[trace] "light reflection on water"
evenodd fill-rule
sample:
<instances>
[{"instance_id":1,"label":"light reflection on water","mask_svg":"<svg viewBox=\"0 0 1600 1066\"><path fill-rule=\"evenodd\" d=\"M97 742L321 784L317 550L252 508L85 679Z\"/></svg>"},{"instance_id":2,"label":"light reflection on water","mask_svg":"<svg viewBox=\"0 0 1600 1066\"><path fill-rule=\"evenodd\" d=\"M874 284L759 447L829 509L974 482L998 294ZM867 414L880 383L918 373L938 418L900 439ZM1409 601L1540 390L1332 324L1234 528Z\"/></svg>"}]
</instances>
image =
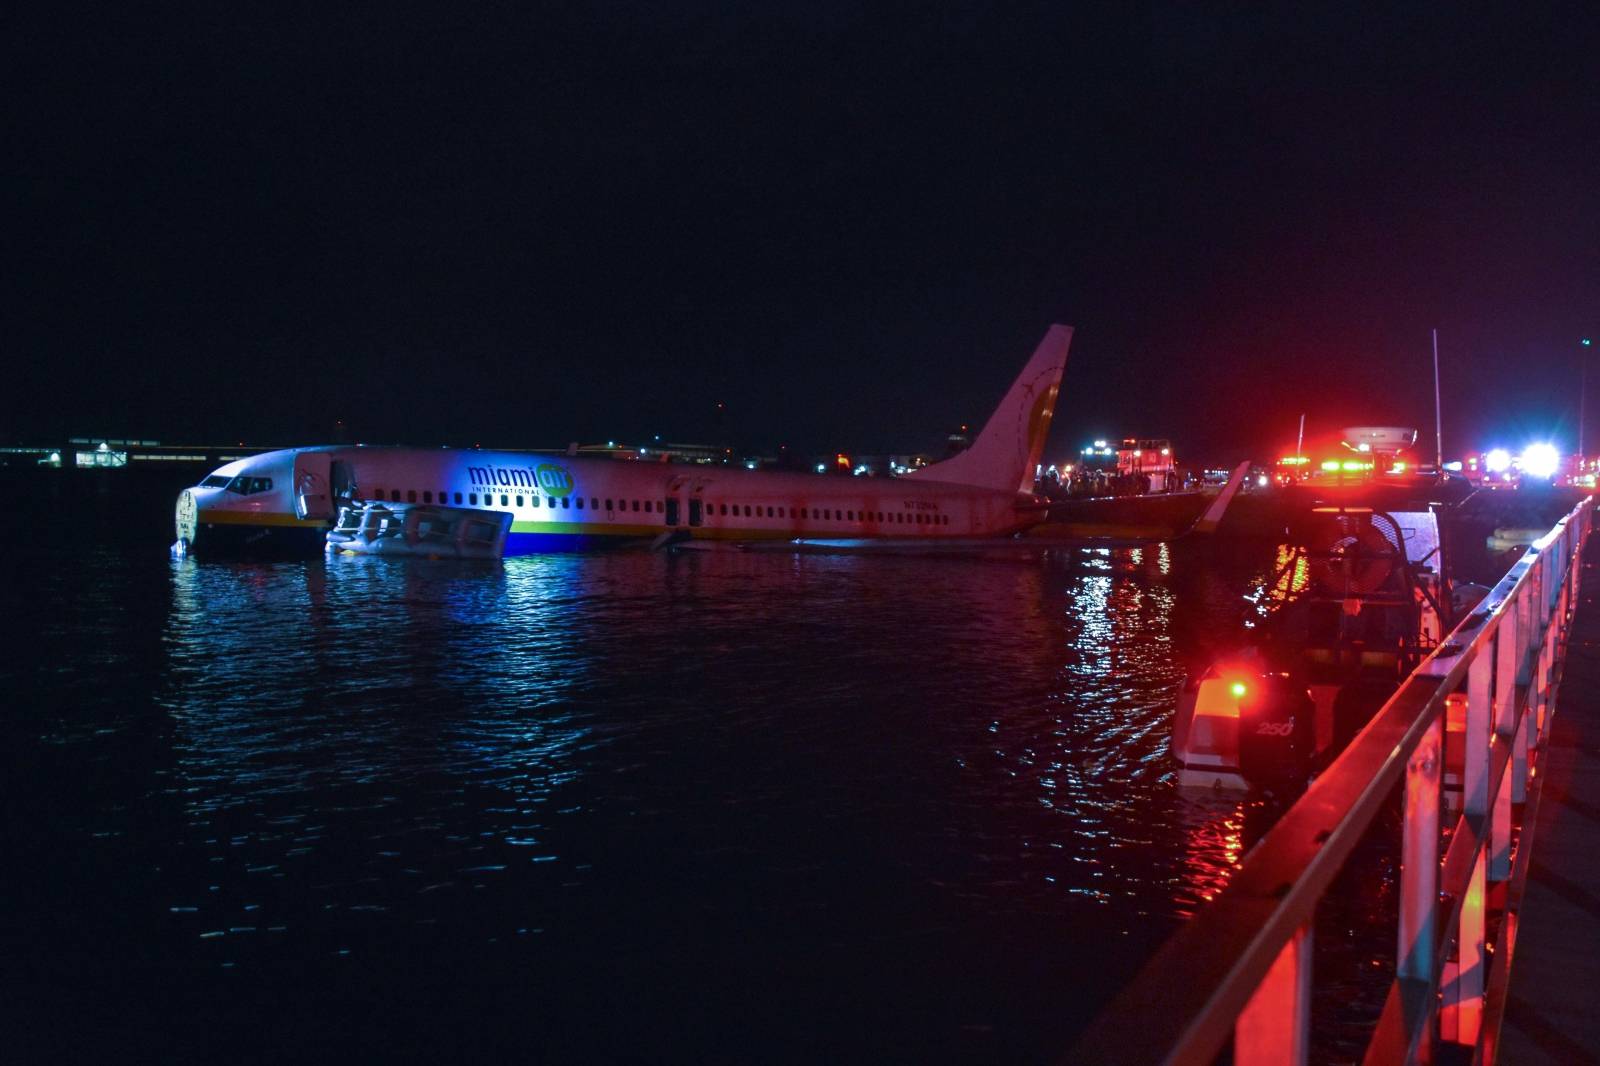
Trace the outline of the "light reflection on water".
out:
<instances>
[{"instance_id":1,"label":"light reflection on water","mask_svg":"<svg viewBox=\"0 0 1600 1066\"><path fill-rule=\"evenodd\" d=\"M99 629L94 683L60 649L88 624L74 606L47 617L40 651L66 692L40 734L92 761L134 742L119 783L60 823L91 870L142 863L144 887L130 905L179 1000L206 1001L203 972L342 989L334 960L350 959L401 1000L427 990L499 1047L519 1028L480 1005L526 993L555 1057L594 1058L594 1029L609 1029L619 988L651 990L609 1050L664 1049L677 1058L740 1045L785 1049L756 1058L1050 1058L1176 923L1224 884L1254 832L1246 803L1178 794L1165 748L1177 685L1219 632L1237 629L1247 590L1271 560L1231 557L1202 546L1059 550L1017 558L939 559L733 552L520 557L495 565L346 558L275 564L170 562L163 580L144 557L107 555L94 594L139 630ZM45 570L36 580L78 602L71 572ZM95 852L100 833L138 838L135 849Z\"/></svg>"}]
</instances>

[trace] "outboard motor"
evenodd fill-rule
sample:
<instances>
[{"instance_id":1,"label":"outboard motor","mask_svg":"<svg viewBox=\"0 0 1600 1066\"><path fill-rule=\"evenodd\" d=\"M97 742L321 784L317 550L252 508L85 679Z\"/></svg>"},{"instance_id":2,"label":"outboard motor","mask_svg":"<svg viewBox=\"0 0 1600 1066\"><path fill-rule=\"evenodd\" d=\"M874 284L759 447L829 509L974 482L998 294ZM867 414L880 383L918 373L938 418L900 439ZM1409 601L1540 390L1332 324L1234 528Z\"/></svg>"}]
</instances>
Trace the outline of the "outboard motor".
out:
<instances>
[{"instance_id":1,"label":"outboard motor","mask_svg":"<svg viewBox=\"0 0 1600 1066\"><path fill-rule=\"evenodd\" d=\"M1315 746L1315 706L1304 686L1282 673L1265 673L1251 680L1239 701L1239 724L1238 737L1240 774L1253 786L1271 790L1297 791L1304 786L1310 774Z\"/></svg>"}]
</instances>

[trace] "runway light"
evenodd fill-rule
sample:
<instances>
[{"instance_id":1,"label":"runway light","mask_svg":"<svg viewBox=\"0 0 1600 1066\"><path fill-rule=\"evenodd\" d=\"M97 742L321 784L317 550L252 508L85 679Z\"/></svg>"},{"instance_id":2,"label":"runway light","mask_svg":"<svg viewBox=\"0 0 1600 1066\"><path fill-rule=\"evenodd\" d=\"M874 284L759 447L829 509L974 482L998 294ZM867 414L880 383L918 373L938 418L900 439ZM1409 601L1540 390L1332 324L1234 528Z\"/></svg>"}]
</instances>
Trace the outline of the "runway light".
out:
<instances>
[{"instance_id":1,"label":"runway light","mask_svg":"<svg viewBox=\"0 0 1600 1066\"><path fill-rule=\"evenodd\" d=\"M1492 473L1499 473L1504 471L1509 467L1511 460L1509 452L1502 448L1494 448L1485 455L1484 461L1485 469Z\"/></svg>"},{"instance_id":2,"label":"runway light","mask_svg":"<svg viewBox=\"0 0 1600 1066\"><path fill-rule=\"evenodd\" d=\"M1555 447L1547 443L1536 443L1528 446L1521 455L1521 466L1525 474L1541 480L1552 478L1560 468L1561 456Z\"/></svg>"}]
</instances>

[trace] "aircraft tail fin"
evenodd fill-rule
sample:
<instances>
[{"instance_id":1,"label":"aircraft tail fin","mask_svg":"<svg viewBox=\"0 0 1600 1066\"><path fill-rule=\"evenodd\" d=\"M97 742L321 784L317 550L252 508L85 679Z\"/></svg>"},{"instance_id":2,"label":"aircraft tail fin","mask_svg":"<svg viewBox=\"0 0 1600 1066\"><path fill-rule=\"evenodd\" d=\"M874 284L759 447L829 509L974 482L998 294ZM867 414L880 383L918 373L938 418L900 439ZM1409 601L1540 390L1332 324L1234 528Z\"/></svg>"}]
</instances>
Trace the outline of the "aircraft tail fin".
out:
<instances>
[{"instance_id":1,"label":"aircraft tail fin","mask_svg":"<svg viewBox=\"0 0 1600 1066\"><path fill-rule=\"evenodd\" d=\"M1192 528L1191 532L1202 534L1214 533L1218 527L1226 510L1241 487L1252 463L1247 460L1238 465L1219 494Z\"/></svg>"},{"instance_id":2,"label":"aircraft tail fin","mask_svg":"<svg viewBox=\"0 0 1600 1066\"><path fill-rule=\"evenodd\" d=\"M957 455L914 471L911 475L927 481L946 482L1004 491L1025 492L1031 490L1054 412L1073 328L1053 324L1016 380L969 447Z\"/></svg>"}]
</instances>

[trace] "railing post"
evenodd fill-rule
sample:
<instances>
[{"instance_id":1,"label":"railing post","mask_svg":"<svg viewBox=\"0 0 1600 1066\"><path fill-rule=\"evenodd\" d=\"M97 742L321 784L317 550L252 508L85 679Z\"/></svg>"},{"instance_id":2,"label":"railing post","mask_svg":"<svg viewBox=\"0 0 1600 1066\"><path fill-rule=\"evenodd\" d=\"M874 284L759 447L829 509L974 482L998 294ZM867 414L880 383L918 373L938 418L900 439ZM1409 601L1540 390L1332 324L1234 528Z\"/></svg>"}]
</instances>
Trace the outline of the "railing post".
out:
<instances>
[{"instance_id":1,"label":"railing post","mask_svg":"<svg viewBox=\"0 0 1600 1066\"><path fill-rule=\"evenodd\" d=\"M1488 812L1488 784L1490 743L1493 732L1492 714L1493 698L1494 650L1492 644L1481 648L1469 667L1467 685L1468 700L1463 737L1463 772L1462 785L1463 811L1468 818L1475 819L1481 830Z\"/></svg>"},{"instance_id":2,"label":"railing post","mask_svg":"<svg viewBox=\"0 0 1600 1066\"><path fill-rule=\"evenodd\" d=\"M1490 882L1499 883L1506 881L1510 877L1511 855L1512 793L1516 770L1517 754L1515 748L1518 737L1514 734L1508 737L1503 735L1498 737L1501 742L1514 745L1510 757L1506 760L1493 805L1490 830L1487 835L1486 850L1488 857L1487 877Z\"/></svg>"},{"instance_id":3,"label":"railing post","mask_svg":"<svg viewBox=\"0 0 1600 1066\"><path fill-rule=\"evenodd\" d=\"M1441 1040L1468 1046L1476 1045L1481 1022L1485 984L1484 963L1486 884L1486 853L1479 851L1461 908L1456 959L1446 964L1443 976L1440 1021Z\"/></svg>"},{"instance_id":4,"label":"railing post","mask_svg":"<svg viewBox=\"0 0 1600 1066\"><path fill-rule=\"evenodd\" d=\"M1518 640L1516 630L1517 614L1514 594L1512 599L1501 606L1493 641L1496 666L1495 687L1495 714L1494 727L1496 732L1508 735L1512 732L1512 709L1517 671L1516 659Z\"/></svg>"},{"instance_id":5,"label":"railing post","mask_svg":"<svg viewBox=\"0 0 1600 1066\"><path fill-rule=\"evenodd\" d=\"M1431 980L1435 946L1435 920L1438 897L1439 862L1440 782L1442 775L1443 701L1439 701L1440 713L1432 720L1406 764L1397 966L1399 978Z\"/></svg>"},{"instance_id":6,"label":"railing post","mask_svg":"<svg viewBox=\"0 0 1600 1066\"><path fill-rule=\"evenodd\" d=\"M1539 697L1535 726L1530 742L1530 748L1535 747L1542 738L1546 722L1552 709L1553 699L1553 684L1560 628L1559 619L1552 611L1546 620L1537 674Z\"/></svg>"},{"instance_id":7,"label":"railing post","mask_svg":"<svg viewBox=\"0 0 1600 1066\"><path fill-rule=\"evenodd\" d=\"M1537 632L1537 616L1535 608L1535 593L1538 572L1542 563L1542 554L1530 569L1528 578L1515 596L1517 619L1517 683L1525 685L1529 683L1531 676L1530 652Z\"/></svg>"},{"instance_id":8,"label":"railing post","mask_svg":"<svg viewBox=\"0 0 1600 1066\"><path fill-rule=\"evenodd\" d=\"M1234 1062L1237 1066L1305 1066L1308 1054L1312 956L1312 933L1309 924L1298 928L1281 951L1235 1023Z\"/></svg>"},{"instance_id":9,"label":"railing post","mask_svg":"<svg viewBox=\"0 0 1600 1066\"><path fill-rule=\"evenodd\" d=\"M1469 1046L1476 1043L1484 986L1482 969L1484 952L1486 855L1493 842L1488 796L1491 744L1494 735L1493 696L1495 687L1497 631L1481 648L1468 669L1466 722L1463 737L1463 809L1466 820L1484 835L1484 844L1477 857L1458 920L1456 957L1446 964L1441 979L1440 1038Z\"/></svg>"}]
</instances>

